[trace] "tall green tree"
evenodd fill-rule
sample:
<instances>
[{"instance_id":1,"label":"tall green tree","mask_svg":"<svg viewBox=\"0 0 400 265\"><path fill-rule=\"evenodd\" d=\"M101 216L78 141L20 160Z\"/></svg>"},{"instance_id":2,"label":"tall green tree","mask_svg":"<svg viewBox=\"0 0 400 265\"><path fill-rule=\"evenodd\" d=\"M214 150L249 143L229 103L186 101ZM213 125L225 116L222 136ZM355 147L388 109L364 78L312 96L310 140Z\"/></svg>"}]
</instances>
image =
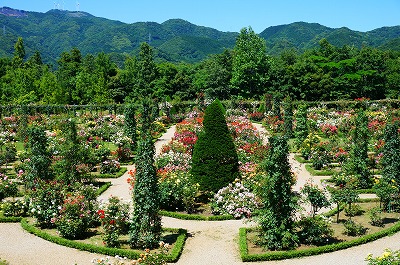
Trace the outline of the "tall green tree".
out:
<instances>
[{"instance_id":1,"label":"tall green tree","mask_svg":"<svg viewBox=\"0 0 400 265\"><path fill-rule=\"evenodd\" d=\"M130 245L134 248L152 248L158 245L161 235L161 219L159 215L160 203L160 197L156 169L154 163L154 145L152 141L151 133L150 129L152 120L151 105L149 100L145 100L141 111L142 115L139 140L135 159L136 171L136 180L133 193L133 211L130 229Z\"/></svg>"},{"instance_id":2,"label":"tall green tree","mask_svg":"<svg viewBox=\"0 0 400 265\"><path fill-rule=\"evenodd\" d=\"M14 67L22 67L26 55L25 51L24 42L22 37L19 37L17 41L14 46L14 52L13 63Z\"/></svg>"},{"instance_id":3,"label":"tall green tree","mask_svg":"<svg viewBox=\"0 0 400 265\"><path fill-rule=\"evenodd\" d=\"M74 48L69 52L63 52L58 62L59 67L57 72L57 76L60 83L62 89L56 97L59 104L78 104L77 100L74 96L76 88L76 78L78 74L81 70L82 64L82 56L80 51L78 48Z\"/></svg>"},{"instance_id":4,"label":"tall green tree","mask_svg":"<svg viewBox=\"0 0 400 265\"><path fill-rule=\"evenodd\" d=\"M194 147L191 165L192 167L190 172L193 183L199 183L201 191L207 195L217 191L239 177L238 161L238 157L232 137L228 129L225 118L224 109L220 101L217 99L206 108L203 123L203 130L199 135Z\"/></svg>"},{"instance_id":5,"label":"tall green tree","mask_svg":"<svg viewBox=\"0 0 400 265\"><path fill-rule=\"evenodd\" d=\"M201 63L195 74L193 83L197 91L204 91L205 97L213 99L217 98L222 100L225 99L229 99L232 95L231 90L230 81L232 77L232 51L226 49L223 53L212 56Z\"/></svg>"},{"instance_id":6,"label":"tall green tree","mask_svg":"<svg viewBox=\"0 0 400 265\"><path fill-rule=\"evenodd\" d=\"M259 185L256 191L261 199L263 206L257 217L257 221L261 228L259 236L259 243L269 249L274 250L291 249L297 246L298 242L298 238L294 230L294 220L297 204L295 195L292 188L296 181L295 177L291 171L290 165L288 159L288 149L287 138L284 136L274 136L270 138L270 146L266 160L261 165L263 171L259 176Z\"/></svg>"},{"instance_id":7,"label":"tall green tree","mask_svg":"<svg viewBox=\"0 0 400 265\"><path fill-rule=\"evenodd\" d=\"M137 78L135 86L133 93L133 98L143 98L144 96L153 95L155 82L158 76L157 72L157 68L154 59L153 50L151 46L147 43L141 43L140 48L139 57L137 63Z\"/></svg>"},{"instance_id":8,"label":"tall green tree","mask_svg":"<svg viewBox=\"0 0 400 265\"><path fill-rule=\"evenodd\" d=\"M233 51L232 72L231 84L238 93L237 94L245 98L257 97L262 95L267 84L267 73L270 67L270 63L269 58L266 53L266 42L254 32L251 27L247 28L243 28L236 40L236 43Z\"/></svg>"}]
</instances>

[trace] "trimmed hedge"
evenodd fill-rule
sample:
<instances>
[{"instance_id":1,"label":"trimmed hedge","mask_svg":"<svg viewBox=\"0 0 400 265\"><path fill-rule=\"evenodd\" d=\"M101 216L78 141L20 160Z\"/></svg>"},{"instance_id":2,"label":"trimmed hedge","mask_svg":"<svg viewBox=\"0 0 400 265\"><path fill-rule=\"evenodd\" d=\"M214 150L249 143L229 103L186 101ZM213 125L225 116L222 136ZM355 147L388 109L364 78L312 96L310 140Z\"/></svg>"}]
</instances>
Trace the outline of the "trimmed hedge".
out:
<instances>
[{"instance_id":1,"label":"trimmed hedge","mask_svg":"<svg viewBox=\"0 0 400 265\"><path fill-rule=\"evenodd\" d=\"M127 167L120 167L120 169L117 173L113 174L99 174L94 175L94 177L99 179L106 178L118 178L122 176L126 171L127 173Z\"/></svg>"},{"instance_id":2,"label":"trimmed hedge","mask_svg":"<svg viewBox=\"0 0 400 265\"><path fill-rule=\"evenodd\" d=\"M362 237L349 241L343 242L302 250L278 251L269 252L261 254L248 254L247 233L254 230L256 228L240 228L239 233L239 248L242 261L247 262L278 260L296 258L315 255L332 252L364 244L378 239L387 236L391 235L400 231L400 222L391 227L372 234L366 235Z\"/></svg>"},{"instance_id":3,"label":"trimmed hedge","mask_svg":"<svg viewBox=\"0 0 400 265\"><path fill-rule=\"evenodd\" d=\"M0 223L16 223L21 222L22 218L23 217L0 217Z\"/></svg>"},{"instance_id":4,"label":"trimmed hedge","mask_svg":"<svg viewBox=\"0 0 400 265\"><path fill-rule=\"evenodd\" d=\"M162 210L158 212L161 215L178 219L186 220L190 220L209 221L219 221L230 220L234 220L234 217L231 215L220 215L210 216L206 216L195 214L189 214L173 212L169 211Z\"/></svg>"},{"instance_id":5,"label":"trimmed hedge","mask_svg":"<svg viewBox=\"0 0 400 265\"><path fill-rule=\"evenodd\" d=\"M329 169L323 170L315 170L310 164L306 164L305 167L306 169L311 175L316 176L330 176L334 174L334 171Z\"/></svg>"},{"instance_id":6,"label":"trimmed hedge","mask_svg":"<svg viewBox=\"0 0 400 265\"><path fill-rule=\"evenodd\" d=\"M300 163L311 163L311 161L309 160L304 159L300 154L295 154L294 157L295 160Z\"/></svg>"},{"instance_id":7,"label":"trimmed hedge","mask_svg":"<svg viewBox=\"0 0 400 265\"><path fill-rule=\"evenodd\" d=\"M66 239L56 236L51 235L34 226L30 224L26 218L21 219L21 227L28 232L53 243L80 250L95 253L112 256L116 256L117 255L131 259L138 259L143 252L138 251L134 250L113 248L109 248L104 246L98 246L89 244ZM163 230L179 234L178 237L170 254L165 257L168 262L176 262L179 258L183 250L184 245L187 237L187 230L181 229L166 228Z\"/></svg>"},{"instance_id":8,"label":"trimmed hedge","mask_svg":"<svg viewBox=\"0 0 400 265\"><path fill-rule=\"evenodd\" d=\"M100 188L96 190L96 195L99 196L103 193L111 186L112 186L112 183L110 182L105 182Z\"/></svg>"}]
</instances>

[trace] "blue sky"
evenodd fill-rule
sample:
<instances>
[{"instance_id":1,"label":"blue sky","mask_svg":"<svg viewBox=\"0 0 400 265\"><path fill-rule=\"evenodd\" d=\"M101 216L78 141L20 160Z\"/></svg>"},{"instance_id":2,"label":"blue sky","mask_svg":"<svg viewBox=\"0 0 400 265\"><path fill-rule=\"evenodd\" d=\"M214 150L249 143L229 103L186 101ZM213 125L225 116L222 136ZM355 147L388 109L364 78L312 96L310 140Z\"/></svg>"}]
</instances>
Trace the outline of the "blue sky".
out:
<instances>
[{"instance_id":1,"label":"blue sky","mask_svg":"<svg viewBox=\"0 0 400 265\"><path fill-rule=\"evenodd\" d=\"M72 11L76 11L79 3L79 10L87 12L97 16L129 23L151 21L161 23L172 18L181 18L197 25L211 27L223 31L230 31L239 32L241 28L251 26L256 33L261 33L266 27L301 21L315 23L334 28L347 27L351 29L365 32L379 27L400 25L400 0L286 0L151 0L61 0L0 0L0 5L29 11L46 12L55 7Z\"/></svg>"}]
</instances>

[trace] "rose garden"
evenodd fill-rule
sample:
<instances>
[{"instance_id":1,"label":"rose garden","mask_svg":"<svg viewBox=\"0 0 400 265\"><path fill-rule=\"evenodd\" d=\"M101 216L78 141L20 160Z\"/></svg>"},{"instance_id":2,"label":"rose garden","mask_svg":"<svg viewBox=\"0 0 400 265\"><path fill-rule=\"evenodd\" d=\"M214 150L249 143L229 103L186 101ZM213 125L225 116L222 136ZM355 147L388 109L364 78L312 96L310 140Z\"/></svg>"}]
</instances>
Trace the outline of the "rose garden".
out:
<instances>
[{"instance_id":1,"label":"rose garden","mask_svg":"<svg viewBox=\"0 0 400 265\"><path fill-rule=\"evenodd\" d=\"M239 255L242 261L260 261L290 259L336 251L367 243L397 233L400 229L400 135L400 113L397 101L373 101L363 98L354 101L317 103L296 102L289 99L275 100L265 97L265 101L201 101L178 105L162 104L158 106L145 100L139 105L87 106L13 106L1 108L0 157L1 167L0 190L0 222L19 222L26 231L53 243L99 254L93 264L164 264L178 261L185 249L185 242L191 231L184 229L163 227L162 218L182 219L200 222L223 222L227 220L244 219L249 222L237 231ZM396 249L383 250L380 256L364 255L367 264L391 264L383 262L399 262L400 256ZM102 193L113 188L113 180L123 179L126 185L119 189L130 189L130 199L111 196L104 200L99 199ZM304 180L297 176L288 159L289 155L306 168L311 177ZM169 128L174 128L174 135L156 154L154 144ZM257 130L255 125L263 128L263 132Z\"/></svg>"}]
</instances>

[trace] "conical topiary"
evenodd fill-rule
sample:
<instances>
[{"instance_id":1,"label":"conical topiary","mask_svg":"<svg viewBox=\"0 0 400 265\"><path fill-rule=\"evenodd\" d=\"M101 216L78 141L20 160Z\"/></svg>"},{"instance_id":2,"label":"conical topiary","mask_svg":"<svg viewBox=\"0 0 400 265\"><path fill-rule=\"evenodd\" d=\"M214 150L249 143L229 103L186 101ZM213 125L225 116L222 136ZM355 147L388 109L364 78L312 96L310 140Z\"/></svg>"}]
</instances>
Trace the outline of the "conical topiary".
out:
<instances>
[{"instance_id":1,"label":"conical topiary","mask_svg":"<svg viewBox=\"0 0 400 265\"><path fill-rule=\"evenodd\" d=\"M206 194L219 191L218 190L236 179L239 175L238 162L238 158L233 140L226 123L223 106L219 100L215 100L212 104L209 105L205 111L203 126L203 130L199 135L193 151L191 174L192 180L200 185L200 190Z\"/></svg>"}]
</instances>

